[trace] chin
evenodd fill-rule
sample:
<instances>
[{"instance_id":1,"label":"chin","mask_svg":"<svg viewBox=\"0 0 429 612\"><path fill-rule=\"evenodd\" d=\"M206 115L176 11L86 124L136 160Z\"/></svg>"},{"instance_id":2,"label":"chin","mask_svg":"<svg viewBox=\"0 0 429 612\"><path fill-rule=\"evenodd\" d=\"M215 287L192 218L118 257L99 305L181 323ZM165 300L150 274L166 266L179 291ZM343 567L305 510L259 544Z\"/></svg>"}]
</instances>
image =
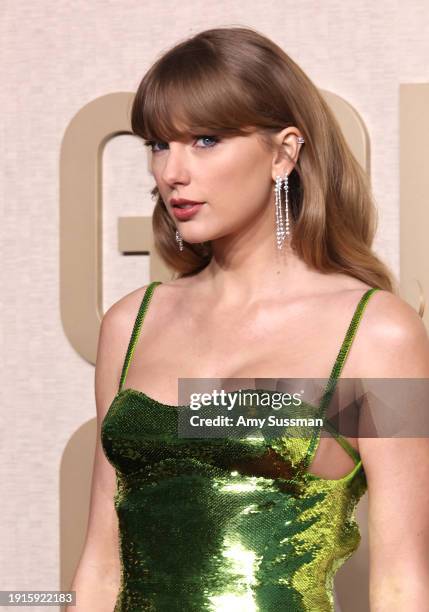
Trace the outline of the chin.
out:
<instances>
[{"instance_id":1,"label":"chin","mask_svg":"<svg viewBox=\"0 0 429 612\"><path fill-rule=\"evenodd\" d=\"M198 243L205 242L212 239L212 237L207 235L205 232L197 231L194 229L186 226L185 222L184 224L178 224L178 230L181 235L183 240L189 243L194 244Z\"/></svg>"},{"instance_id":2,"label":"chin","mask_svg":"<svg viewBox=\"0 0 429 612\"><path fill-rule=\"evenodd\" d=\"M182 239L189 244L199 244L205 242L207 242L211 240L211 238L201 237L192 237L188 238L182 234Z\"/></svg>"}]
</instances>

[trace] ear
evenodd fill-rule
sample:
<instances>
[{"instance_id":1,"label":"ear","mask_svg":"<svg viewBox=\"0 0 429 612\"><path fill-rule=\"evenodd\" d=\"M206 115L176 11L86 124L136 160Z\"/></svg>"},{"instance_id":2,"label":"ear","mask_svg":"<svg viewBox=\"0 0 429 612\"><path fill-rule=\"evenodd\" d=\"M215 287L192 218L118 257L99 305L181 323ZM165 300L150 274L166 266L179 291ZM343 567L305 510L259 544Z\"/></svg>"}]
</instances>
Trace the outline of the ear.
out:
<instances>
[{"instance_id":1,"label":"ear","mask_svg":"<svg viewBox=\"0 0 429 612\"><path fill-rule=\"evenodd\" d=\"M303 136L298 129L294 127L288 127L277 133L274 137L274 149L272 165L272 177L274 181L277 176L284 177L285 174L289 175L293 169L298 159L300 149L302 145L298 140L298 138Z\"/></svg>"}]
</instances>

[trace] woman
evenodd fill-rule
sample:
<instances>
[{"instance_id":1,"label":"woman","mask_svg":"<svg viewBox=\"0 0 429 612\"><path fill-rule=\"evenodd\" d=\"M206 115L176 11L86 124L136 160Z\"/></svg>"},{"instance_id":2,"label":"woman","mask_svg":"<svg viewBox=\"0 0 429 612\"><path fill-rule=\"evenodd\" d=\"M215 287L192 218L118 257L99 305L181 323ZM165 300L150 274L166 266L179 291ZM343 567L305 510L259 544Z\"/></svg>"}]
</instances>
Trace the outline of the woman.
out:
<instances>
[{"instance_id":1,"label":"woman","mask_svg":"<svg viewBox=\"0 0 429 612\"><path fill-rule=\"evenodd\" d=\"M151 67L140 84L132 109L132 130L149 145L157 199L152 221L157 251L178 276L170 282L152 282L117 301L104 316L99 339L95 380L98 432L87 540L72 588L77 589L77 610L153 611L189 610L332 611L334 571L356 550L360 537L353 511L368 486L370 521L370 600L372 611L429 611L429 525L427 488L429 445L427 439L381 439L321 436L320 428L308 438L285 437L267 441L183 439L178 436L178 378L330 378L320 406L326 411L338 377L429 377L429 340L420 316L398 296L389 271L371 249L375 229L373 204L367 178L351 153L332 114L313 83L276 44L249 28L218 28L198 34L169 50Z\"/></svg>"}]
</instances>

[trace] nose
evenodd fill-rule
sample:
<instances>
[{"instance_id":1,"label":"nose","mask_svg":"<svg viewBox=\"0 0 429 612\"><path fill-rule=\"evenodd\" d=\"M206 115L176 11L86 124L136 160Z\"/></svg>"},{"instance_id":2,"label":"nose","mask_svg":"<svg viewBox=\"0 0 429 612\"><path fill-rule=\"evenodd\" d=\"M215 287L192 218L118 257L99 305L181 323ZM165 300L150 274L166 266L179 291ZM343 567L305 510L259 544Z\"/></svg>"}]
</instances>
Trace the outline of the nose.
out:
<instances>
[{"instance_id":1,"label":"nose","mask_svg":"<svg viewBox=\"0 0 429 612\"><path fill-rule=\"evenodd\" d=\"M169 148L163 158L164 164L161 175L162 179L170 186L173 186L178 183L187 183L189 180L189 172L187 168L186 156L184 146L179 143L170 143Z\"/></svg>"}]
</instances>

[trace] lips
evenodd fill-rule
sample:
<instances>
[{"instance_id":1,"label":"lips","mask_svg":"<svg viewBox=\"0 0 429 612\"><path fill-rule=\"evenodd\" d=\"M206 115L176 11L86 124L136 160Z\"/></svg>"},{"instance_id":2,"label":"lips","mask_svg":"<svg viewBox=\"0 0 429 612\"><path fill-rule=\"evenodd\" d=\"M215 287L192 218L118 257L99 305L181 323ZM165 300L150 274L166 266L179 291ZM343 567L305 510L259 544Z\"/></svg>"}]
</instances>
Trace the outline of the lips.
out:
<instances>
[{"instance_id":1,"label":"lips","mask_svg":"<svg viewBox=\"0 0 429 612\"><path fill-rule=\"evenodd\" d=\"M170 201L171 206L174 207L185 208L190 206L191 205L200 205L205 203L203 202L194 201L190 200L181 198L172 198Z\"/></svg>"},{"instance_id":2,"label":"lips","mask_svg":"<svg viewBox=\"0 0 429 612\"><path fill-rule=\"evenodd\" d=\"M177 206L173 206L172 211L174 216L179 220L183 221L189 219L199 212L203 208L204 204L195 204L188 207L181 208Z\"/></svg>"},{"instance_id":3,"label":"lips","mask_svg":"<svg viewBox=\"0 0 429 612\"><path fill-rule=\"evenodd\" d=\"M172 198L170 202L174 216L179 220L183 221L189 219L195 215L202 207L206 203L202 202L198 202L180 198Z\"/></svg>"}]
</instances>

